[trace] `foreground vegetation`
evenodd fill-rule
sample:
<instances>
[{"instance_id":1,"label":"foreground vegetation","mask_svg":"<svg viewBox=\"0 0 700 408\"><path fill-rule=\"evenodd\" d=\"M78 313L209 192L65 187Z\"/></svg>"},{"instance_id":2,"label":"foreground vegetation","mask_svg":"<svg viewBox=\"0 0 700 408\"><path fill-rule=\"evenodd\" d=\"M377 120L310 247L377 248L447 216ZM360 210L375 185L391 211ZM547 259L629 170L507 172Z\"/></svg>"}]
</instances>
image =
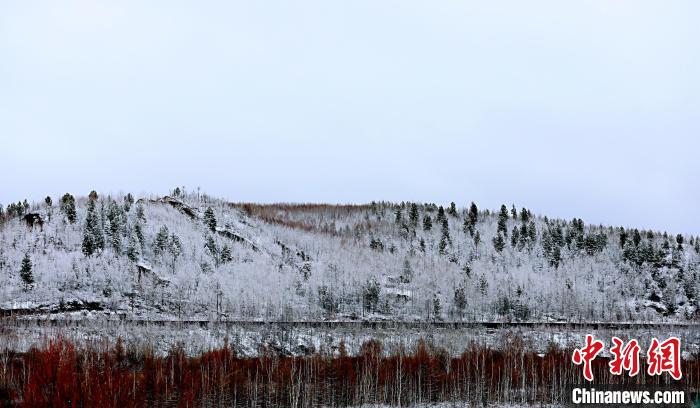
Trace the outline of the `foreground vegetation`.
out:
<instances>
[{"instance_id":1,"label":"foreground vegetation","mask_svg":"<svg viewBox=\"0 0 700 408\"><path fill-rule=\"evenodd\" d=\"M125 348L120 339L115 344L83 345L60 339L48 341L41 347L22 354L6 351L0 359L0 400L7 406L41 407L50 406L105 407L150 406L215 406L278 407L347 406L370 404L408 405L441 402L467 403L476 405L495 404L524 404L562 401L567 384L583 383L580 368L571 364L571 351L551 348L544 354L533 353L518 337L511 337L508 346L500 350L471 345L461 355L453 357L446 352L422 342L413 350L402 350L388 355L382 352L382 344L376 341L366 342L357 355L349 356L342 346L335 353L317 353L302 357L291 357L263 351L258 358L238 358L229 346L189 358L181 348L173 348L167 356L158 357L148 349ZM610 376L607 358L599 358L594 361L594 375L598 383L630 382L635 384L667 382L667 377L647 377L644 365L636 378ZM700 361L696 358L683 361L683 385L696 390L700 385Z\"/></svg>"}]
</instances>

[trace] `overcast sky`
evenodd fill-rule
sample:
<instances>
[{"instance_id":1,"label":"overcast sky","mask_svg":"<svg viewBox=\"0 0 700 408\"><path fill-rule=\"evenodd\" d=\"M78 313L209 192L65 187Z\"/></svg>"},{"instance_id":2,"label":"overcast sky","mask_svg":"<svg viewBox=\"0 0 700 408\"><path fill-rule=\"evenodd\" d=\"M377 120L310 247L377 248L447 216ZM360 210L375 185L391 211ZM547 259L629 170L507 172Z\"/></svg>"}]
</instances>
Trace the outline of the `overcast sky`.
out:
<instances>
[{"instance_id":1,"label":"overcast sky","mask_svg":"<svg viewBox=\"0 0 700 408\"><path fill-rule=\"evenodd\" d=\"M472 201L494 209L504 203L530 207L536 213L565 218L580 217L587 222L643 227L700 234L700 1L380 1L103 1L17 1L0 2L0 203L70 193L85 195L93 188L104 193L121 191L164 193L177 184L235 201L360 202L379 200L456 201L461 207Z\"/></svg>"}]
</instances>

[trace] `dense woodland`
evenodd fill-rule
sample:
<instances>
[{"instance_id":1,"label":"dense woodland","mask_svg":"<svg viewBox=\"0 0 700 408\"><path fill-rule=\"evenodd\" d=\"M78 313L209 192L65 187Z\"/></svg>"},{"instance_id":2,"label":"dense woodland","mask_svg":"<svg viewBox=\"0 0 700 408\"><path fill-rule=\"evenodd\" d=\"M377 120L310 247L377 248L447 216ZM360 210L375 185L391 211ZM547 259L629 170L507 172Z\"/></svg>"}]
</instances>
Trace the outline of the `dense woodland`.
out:
<instances>
[{"instance_id":1,"label":"dense woodland","mask_svg":"<svg viewBox=\"0 0 700 408\"><path fill-rule=\"evenodd\" d=\"M479 320L518 321L697 321L700 314L700 239L696 236L587 224L582 219L565 220L548 218L509 203L494 211L471 205L373 202L365 205L277 204L232 203L178 187L166 197L135 197L131 194L105 195L94 191L83 197L67 194L32 204L23 199L0 208L0 308L3 314L41 313L81 317L87 314L146 319L333 320L372 319L436 321Z\"/></svg>"}]
</instances>

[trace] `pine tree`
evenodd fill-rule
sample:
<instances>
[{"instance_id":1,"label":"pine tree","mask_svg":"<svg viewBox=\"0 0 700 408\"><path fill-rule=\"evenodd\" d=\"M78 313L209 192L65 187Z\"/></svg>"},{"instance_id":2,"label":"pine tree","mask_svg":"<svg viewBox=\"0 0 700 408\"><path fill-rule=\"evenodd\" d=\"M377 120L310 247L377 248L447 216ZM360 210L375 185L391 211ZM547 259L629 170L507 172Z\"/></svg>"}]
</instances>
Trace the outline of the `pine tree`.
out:
<instances>
[{"instance_id":1,"label":"pine tree","mask_svg":"<svg viewBox=\"0 0 700 408\"><path fill-rule=\"evenodd\" d=\"M46 196L44 201L46 206L48 207L52 207L52 200L50 196Z\"/></svg>"},{"instance_id":2,"label":"pine tree","mask_svg":"<svg viewBox=\"0 0 700 408\"><path fill-rule=\"evenodd\" d=\"M129 212L134 202L134 199L130 192L124 198L124 210L125 212Z\"/></svg>"},{"instance_id":3,"label":"pine tree","mask_svg":"<svg viewBox=\"0 0 700 408\"><path fill-rule=\"evenodd\" d=\"M450 205L448 212L449 214L453 216L457 216L457 210L455 202L451 202Z\"/></svg>"},{"instance_id":4,"label":"pine tree","mask_svg":"<svg viewBox=\"0 0 700 408\"><path fill-rule=\"evenodd\" d=\"M217 222L212 207L208 207L205 212L203 218L203 220L206 226L212 231L216 231Z\"/></svg>"},{"instance_id":5,"label":"pine tree","mask_svg":"<svg viewBox=\"0 0 700 408\"><path fill-rule=\"evenodd\" d=\"M32 270L33 266L30 257L26 252L21 264L20 276L25 286L25 290L28 290L34 282Z\"/></svg>"},{"instance_id":6,"label":"pine tree","mask_svg":"<svg viewBox=\"0 0 700 408\"><path fill-rule=\"evenodd\" d=\"M88 198L92 201L96 201L98 199L98 195L96 191L94 190L93 190L89 193Z\"/></svg>"},{"instance_id":7,"label":"pine tree","mask_svg":"<svg viewBox=\"0 0 700 408\"><path fill-rule=\"evenodd\" d=\"M511 237L511 246L515 249L517 248L519 241L519 230L517 226L514 226L512 230Z\"/></svg>"},{"instance_id":8,"label":"pine tree","mask_svg":"<svg viewBox=\"0 0 700 408\"><path fill-rule=\"evenodd\" d=\"M137 205L136 212L136 216L137 220L142 221L140 222L146 223L145 212L144 214L144 209L143 205L139 202Z\"/></svg>"},{"instance_id":9,"label":"pine tree","mask_svg":"<svg viewBox=\"0 0 700 408\"><path fill-rule=\"evenodd\" d=\"M95 208L95 203L93 200L89 200L83 236L82 249L83 254L87 256L91 256L96 252L104 248L104 239Z\"/></svg>"},{"instance_id":10,"label":"pine tree","mask_svg":"<svg viewBox=\"0 0 700 408\"><path fill-rule=\"evenodd\" d=\"M141 249L142 245L140 241L136 232L136 227L138 226L140 232L140 225L136 224L131 234L129 234L129 239L128 241L126 254L129 260L136 263L139 259L141 254Z\"/></svg>"},{"instance_id":11,"label":"pine tree","mask_svg":"<svg viewBox=\"0 0 700 408\"><path fill-rule=\"evenodd\" d=\"M430 215L425 214L423 218L423 230L426 231L430 231L432 228L432 220L430 216Z\"/></svg>"},{"instance_id":12,"label":"pine tree","mask_svg":"<svg viewBox=\"0 0 700 408\"><path fill-rule=\"evenodd\" d=\"M480 233L477 229L473 238L475 248L476 246L477 248L481 241Z\"/></svg>"},{"instance_id":13,"label":"pine tree","mask_svg":"<svg viewBox=\"0 0 700 408\"><path fill-rule=\"evenodd\" d=\"M505 247L505 243L504 239L500 231L497 234L497 236L493 238L493 244L494 248L498 253L502 252Z\"/></svg>"},{"instance_id":14,"label":"pine tree","mask_svg":"<svg viewBox=\"0 0 700 408\"><path fill-rule=\"evenodd\" d=\"M153 251L156 256L160 255L166 250L169 236L169 231L167 226L162 226L156 236L153 243Z\"/></svg>"},{"instance_id":15,"label":"pine tree","mask_svg":"<svg viewBox=\"0 0 700 408\"><path fill-rule=\"evenodd\" d=\"M77 221L77 216L75 204L75 198L71 194L67 193L62 196L61 200L60 207L61 212L65 215L69 223L73 224Z\"/></svg>"},{"instance_id":16,"label":"pine tree","mask_svg":"<svg viewBox=\"0 0 700 408\"><path fill-rule=\"evenodd\" d=\"M177 260L182 253L183 249L181 242L178 236L172 233L168 241L167 247L168 251L171 256L171 264L170 264L172 272L174 273Z\"/></svg>"},{"instance_id":17,"label":"pine tree","mask_svg":"<svg viewBox=\"0 0 700 408\"><path fill-rule=\"evenodd\" d=\"M418 223L419 217L418 207L416 203L412 203L410 208L409 217L410 225L414 228L416 227Z\"/></svg>"},{"instance_id":18,"label":"pine tree","mask_svg":"<svg viewBox=\"0 0 700 408\"><path fill-rule=\"evenodd\" d=\"M442 310L439 297L438 297L436 293L433 298L433 315L435 320L442 320L441 314Z\"/></svg>"},{"instance_id":19,"label":"pine tree","mask_svg":"<svg viewBox=\"0 0 700 408\"><path fill-rule=\"evenodd\" d=\"M507 236L507 229L508 211L506 206L502 204L500 211L498 220L497 233L501 233L504 235L502 236Z\"/></svg>"},{"instance_id":20,"label":"pine tree","mask_svg":"<svg viewBox=\"0 0 700 408\"><path fill-rule=\"evenodd\" d=\"M457 310L459 314L460 318L463 318L463 313L467 305L467 302L465 290L463 286L460 286L454 289L454 303Z\"/></svg>"},{"instance_id":21,"label":"pine tree","mask_svg":"<svg viewBox=\"0 0 700 408\"><path fill-rule=\"evenodd\" d=\"M219 266L220 262L220 253L218 248L214 239L211 235L208 235L205 241L205 249L207 250L214 261L216 266Z\"/></svg>"},{"instance_id":22,"label":"pine tree","mask_svg":"<svg viewBox=\"0 0 700 408\"><path fill-rule=\"evenodd\" d=\"M518 216L518 213L514 204L513 203L511 211L511 215L514 220L517 220Z\"/></svg>"},{"instance_id":23,"label":"pine tree","mask_svg":"<svg viewBox=\"0 0 700 408\"><path fill-rule=\"evenodd\" d=\"M220 252L220 256L222 264L230 263L233 259L231 251L231 249L228 245L224 245Z\"/></svg>"},{"instance_id":24,"label":"pine tree","mask_svg":"<svg viewBox=\"0 0 700 408\"><path fill-rule=\"evenodd\" d=\"M447 240L445 236L443 235L440 240L439 245L439 254L441 255L445 255L446 253L447 244Z\"/></svg>"},{"instance_id":25,"label":"pine tree","mask_svg":"<svg viewBox=\"0 0 700 408\"><path fill-rule=\"evenodd\" d=\"M444 209L441 205L438 209L438 213L436 217L436 221L441 224L443 220L447 219L446 218Z\"/></svg>"},{"instance_id":26,"label":"pine tree","mask_svg":"<svg viewBox=\"0 0 700 408\"><path fill-rule=\"evenodd\" d=\"M449 231L449 224L447 218L443 218L442 222L441 235L442 238L451 243L451 239Z\"/></svg>"},{"instance_id":27,"label":"pine tree","mask_svg":"<svg viewBox=\"0 0 700 408\"><path fill-rule=\"evenodd\" d=\"M468 216L470 223L471 226L474 227L476 226L478 219L478 209L475 203L473 202L472 202L469 209Z\"/></svg>"},{"instance_id":28,"label":"pine tree","mask_svg":"<svg viewBox=\"0 0 700 408\"><path fill-rule=\"evenodd\" d=\"M420 240L419 247L421 251L421 252L425 253L426 246L425 241L422 237Z\"/></svg>"},{"instance_id":29,"label":"pine tree","mask_svg":"<svg viewBox=\"0 0 700 408\"><path fill-rule=\"evenodd\" d=\"M126 229L126 216L123 211L123 208L114 201L110 199L109 207L107 211L107 219L109 222L109 230L110 242L112 247L116 253L120 253L122 249L122 237Z\"/></svg>"},{"instance_id":30,"label":"pine tree","mask_svg":"<svg viewBox=\"0 0 700 408\"><path fill-rule=\"evenodd\" d=\"M529 221L530 217L529 210L523 207L521 210L520 217L522 222L525 223Z\"/></svg>"}]
</instances>

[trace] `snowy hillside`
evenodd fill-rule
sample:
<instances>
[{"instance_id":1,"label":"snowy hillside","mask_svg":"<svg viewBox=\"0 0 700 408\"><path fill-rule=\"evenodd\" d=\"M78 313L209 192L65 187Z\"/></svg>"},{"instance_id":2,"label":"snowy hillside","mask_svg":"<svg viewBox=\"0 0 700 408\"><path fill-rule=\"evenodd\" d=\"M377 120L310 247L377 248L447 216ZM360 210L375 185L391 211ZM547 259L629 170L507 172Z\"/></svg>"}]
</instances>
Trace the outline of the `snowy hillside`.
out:
<instances>
[{"instance_id":1,"label":"snowy hillside","mask_svg":"<svg viewBox=\"0 0 700 408\"><path fill-rule=\"evenodd\" d=\"M579 220L565 221L536 216L531 211L510 206L494 211L417 203L373 203L365 205L272 205L236 204L179 190L167 197L97 196L73 198L70 194L38 204L17 203L3 208L0 224L0 309L3 314L37 314L71 318L109 316L133 319L330 320L371 319L375 320L618 321L698 320L700 295L700 241L697 237L588 225Z\"/></svg>"}]
</instances>

